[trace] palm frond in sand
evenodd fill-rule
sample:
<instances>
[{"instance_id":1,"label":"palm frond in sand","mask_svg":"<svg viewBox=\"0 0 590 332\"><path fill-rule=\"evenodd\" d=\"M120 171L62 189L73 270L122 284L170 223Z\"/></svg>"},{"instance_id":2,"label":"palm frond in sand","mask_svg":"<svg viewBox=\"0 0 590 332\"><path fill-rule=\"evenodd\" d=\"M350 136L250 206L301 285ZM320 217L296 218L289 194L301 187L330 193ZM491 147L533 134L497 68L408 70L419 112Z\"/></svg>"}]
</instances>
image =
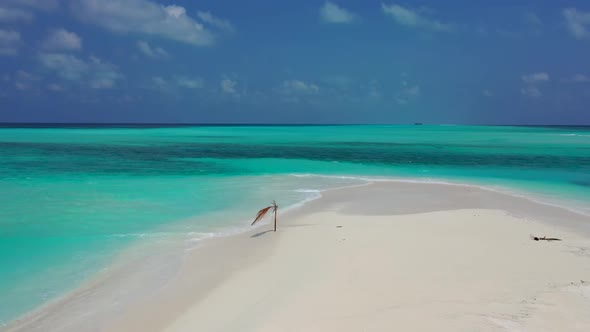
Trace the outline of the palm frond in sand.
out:
<instances>
[{"instance_id":1,"label":"palm frond in sand","mask_svg":"<svg viewBox=\"0 0 590 332\"><path fill-rule=\"evenodd\" d=\"M274 213L274 230L276 233L276 228L277 214L278 206L274 200L273 200L271 205L260 210L258 212L254 220L251 225L252 226L257 222L265 217L269 211L273 211L271 212Z\"/></svg>"}]
</instances>

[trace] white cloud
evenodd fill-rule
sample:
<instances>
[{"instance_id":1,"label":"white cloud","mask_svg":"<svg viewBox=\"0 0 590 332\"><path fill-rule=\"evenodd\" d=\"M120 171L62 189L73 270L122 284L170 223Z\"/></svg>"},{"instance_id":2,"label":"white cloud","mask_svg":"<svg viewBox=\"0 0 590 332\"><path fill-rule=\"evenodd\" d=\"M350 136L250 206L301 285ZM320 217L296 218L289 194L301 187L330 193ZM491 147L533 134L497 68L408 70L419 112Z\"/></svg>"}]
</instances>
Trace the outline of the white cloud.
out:
<instances>
[{"instance_id":1,"label":"white cloud","mask_svg":"<svg viewBox=\"0 0 590 332\"><path fill-rule=\"evenodd\" d=\"M523 95L535 98L542 96L542 92L540 90L537 86L539 84L545 83L550 81L550 77L548 73L542 72L537 72L539 73L534 73L526 75L521 76L522 81L528 85L521 89L521 92Z\"/></svg>"},{"instance_id":2,"label":"white cloud","mask_svg":"<svg viewBox=\"0 0 590 332\"><path fill-rule=\"evenodd\" d=\"M71 10L77 18L84 22L95 24L117 33L134 33L155 36L189 44L201 46L211 45L214 41L213 35L200 23L186 14L184 7L174 5L168 6L163 6L155 2L147 0L129 0L125 1L111 0L78 0L71 3Z\"/></svg>"},{"instance_id":3,"label":"white cloud","mask_svg":"<svg viewBox=\"0 0 590 332\"><path fill-rule=\"evenodd\" d=\"M0 29L0 56L5 55L10 56L18 54L18 49L21 43L21 36L18 31L10 30L6 30Z\"/></svg>"},{"instance_id":4,"label":"white cloud","mask_svg":"<svg viewBox=\"0 0 590 332\"><path fill-rule=\"evenodd\" d=\"M562 80L563 82L572 83L583 83L590 82L590 77L586 75L579 73L567 78L566 78Z\"/></svg>"},{"instance_id":5,"label":"white cloud","mask_svg":"<svg viewBox=\"0 0 590 332\"><path fill-rule=\"evenodd\" d=\"M194 78L179 76L178 76L174 78L177 85L184 88L192 89L196 89L203 88L204 84L204 83L203 79L199 78Z\"/></svg>"},{"instance_id":6,"label":"white cloud","mask_svg":"<svg viewBox=\"0 0 590 332\"><path fill-rule=\"evenodd\" d=\"M21 91L28 90L30 87L20 82L16 82L15 85L15 87L19 90L23 90Z\"/></svg>"},{"instance_id":7,"label":"white cloud","mask_svg":"<svg viewBox=\"0 0 590 332\"><path fill-rule=\"evenodd\" d=\"M531 12L526 12L524 16L525 20L526 23L533 26L538 26L542 24L542 21L535 13Z\"/></svg>"},{"instance_id":8,"label":"white cloud","mask_svg":"<svg viewBox=\"0 0 590 332\"><path fill-rule=\"evenodd\" d=\"M59 0L3 0L3 2L14 5L24 7L29 7L37 9L46 10L51 10L57 8L59 5Z\"/></svg>"},{"instance_id":9,"label":"white cloud","mask_svg":"<svg viewBox=\"0 0 590 332\"><path fill-rule=\"evenodd\" d=\"M377 100L381 99L382 95L381 90L381 85L379 81L375 79L371 79L366 87L368 91L368 97L373 100Z\"/></svg>"},{"instance_id":10,"label":"white cloud","mask_svg":"<svg viewBox=\"0 0 590 332\"><path fill-rule=\"evenodd\" d=\"M396 94L395 99L398 104L406 104L412 100L417 98L419 97L421 93L420 86L418 85L412 85L410 86L406 81L402 81L402 84L403 88Z\"/></svg>"},{"instance_id":11,"label":"white cloud","mask_svg":"<svg viewBox=\"0 0 590 332\"><path fill-rule=\"evenodd\" d=\"M38 76L34 75L22 70L18 70L16 74L16 76L17 80L32 81L36 81L40 79Z\"/></svg>"},{"instance_id":12,"label":"white cloud","mask_svg":"<svg viewBox=\"0 0 590 332\"><path fill-rule=\"evenodd\" d=\"M229 79L223 79L220 84L221 87L223 92L227 93L232 94L236 93L236 88L237 82Z\"/></svg>"},{"instance_id":13,"label":"white cloud","mask_svg":"<svg viewBox=\"0 0 590 332\"><path fill-rule=\"evenodd\" d=\"M61 92L65 91L65 87L59 84L53 83L47 85L47 89L50 91L57 92Z\"/></svg>"},{"instance_id":14,"label":"white cloud","mask_svg":"<svg viewBox=\"0 0 590 332\"><path fill-rule=\"evenodd\" d=\"M28 11L16 8L8 8L0 7L0 22L16 22L21 21L28 22L32 21L33 17L32 13Z\"/></svg>"},{"instance_id":15,"label":"white cloud","mask_svg":"<svg viewBox=\"0 0 590 332\"><path fill-rule=\"evenodd\" d=\"M160 76L152 77L152 82L158 89L170 92L174 91L176 87L184 88L189 89L199 89L204 87L204 82L202 78L196 77L179 76L175 76L170 79L166 79Z\"/></svg>"},{"instance_id":16,"label":"white cloud","mask_svg":"<svg viewBox=\"0 0 590 332\"><path fill-rule=\"evenodd\" d=\"M58 51L63 50L67 51L72 50L80 50L82 47L82 39L76 33L68 31L62 28L51 31L49 35L43 44L43 48L47 50L54 51Z\"/></svg>"},{"instance_id":17,"label":"white cloud","mask_svg":"<svg viewBox=\"0 0 590 332\"><path fill-rule=\"evenodd\" d=\"M233 32L234 28L232 24L227 20L219 18L214 16L209 12L198 11L200 12L196 13L200 20L210 25L219 29L224 30L228 32Z\"/></svg>"},{"instance_id":18,"label":"white cloud","mask_svg":"<svg viewBox=\"0 0 590 332\"><path fill-rule=\"evenodd\" d=\"M590 37L590 33L587 26L590 25L590 12L586 12L580 11L574 8L568 8L563 10L563 15L566 21L566 24L571 34L576 38L580 39L584 39Z\"/></svg>"},{"instance_id":19,"label":"white cloud","mask_svg":"<svg viewBox=\"0 0 590 332\"><path fill-rule=\"evenodd\" d=\"M56 75L65 80L74 81L82 81L92 88L99 89L111 88L115 86L117 81L123 78L123 75L119 73L118 68L111 63L105 62L98 58L93 56L89 57L87 61L70 54L56 53L40 53L39 58L42 65L48 69L55 72Z\"/></svg>"},{"instance_id":20,"label":"white cloud","mask_svg":"<svg viewBox=\"0 0 590 332\"><path fill-rule=\"evenodd\" d=\"M285 94L296 95L308 95L315 94L319 93L320 89L317 85L311 83L307 83L299 80L287 80L283 81L281 86L280 91Z\"/></svg>"},{"instance_id":21,"label":"white cloud","mask_svg":"<svg viewBox=\"0 0 590 332\"><path fill-rule=\"evenodd\" d=\"M534 84L538 83L547 82L551 79L548 73L542 72L537 72L539 73L535 73L526 75L522 75L521 77L524 82L530 84Z\"/></svg>"},{"instance_id":22,"label":"white cloud","mask_svg":"<svg viewBox=\"0 0 590 332\"><path fill-rule=\"evenodd\" d=\"M320 16L324 22L329 23L351 23L356 20L356 15L344 8L337 5L337 4L327 1L320 9Z\"/></svg>"},{"instance_id":23,"label":"white cloud","mask_svg":"<svg viewBox=\"0 0 590 332\"><path fill-rule=\"evenodd\" d=\"M408 96L416 96L420 95L420 88L418 85L414 85L414 86L406 88L407 89L402 90L403 93Z\"/></svg>"},{"instance_id":24,"label":"white cloud","mask_svg":"<svg viewBox=\"0 0 590 332\"><path fill-rule=\"evenodd\" d=\"M534 98L537 98L543 95L542 94L541 92L536 86L532 85L530 86L524 87L521 89L521 93L526 96Z\"/></svg>"},{"instance_id":25,"label":"white cloud","mask_svg":"<svg viewBox=\"0 0 590 332\"><path fill-rule=\"evenodd\" d=\"M298 80L286 80L281 83L281 85L274 90L282 96L282 101L290 103L297 103L303 101L312 102L312 98L318 95L321 89L315 84Z\"/></svg>"},{"instance_id":26,"label":"white cloud","mask_svg":"<svg viewBox=\"0 0 590 332\"><path fill-rule=\"evenodd\" d=\"M350 87L354 81L353 79L347 76L341 75L336 75L332 76L329 76L322 78L322 82L328 85L341 89L345 89Z\"/></svg>"},{"instance_id":27,"label":"white cloud","mask_svg":"<svg viewBox=\"0 0 590 332\"><path fill-rule=\"evenodd\" d=\"M159 47L152 47L148 42L142 41L138 41L137 44L138 47L142 53L151 58L158 59L165 58L169 56L169 53L163 49Z\"/></svg>"},{"instance_id":28,"label":"white cloud","mask_svg":"<svg viewBox=\"0 0 590 332\"><path fill-rule=\"evenodd\" d=\"M57 75L66 80L78 80L87 74L90 69L89 64L75 56L66 54L56 53L41 53L39 56L39 60L41 61L42 65L51 70L56 72Z\"/></svg>"},{"instance_id":29,"label":"white cloud","mask_svg":"<svg viewBox=\"0 0 590 332\"><path fill-rule=\"evenodd\" d=\"M155 76L157 77L152 77L152 83L154 83L158 88L162 89L166 89L169 87L169 83L163 78L159 76Z\"/></svg>"},{"instance_id":30,"label":"white cloud","mask_svg":"<svg viewBox=\"0 0 590 332\"><path fill-rule=\"evenodd\" d=\"M123 75L119 73L118 68L112 64L106 63L99 59L91 56L90 58L91 70L90 78L89 83L90 87L97 89L105 89L112 88L116 85L116 81L123 78Z\"/></svg>"},{"instance_id":31,"label":"white cloud","mask_svg":"<svg viewBox=\"0 0 590 332\"><path fill-rule=\"evenodd\" d=\"M582 82L590 82L590 77L587 76L582 74L576 74L572 77L572 81L575 82L581 83Z\"/></svg>"},{"instance_id":32,"label":"white cloud","mask_svg":"<svg viewBox=\"0 0 590 332\"><path fill-rule=\"evenodd\" d=\"M413 9L395 4L391 4L389 5L382 3L382 9L384 13L394 19L399 24L407 27L427 29L437 31L451 31L452 27L450 24L442 23L437 20L429 19L422 14L428 11L424 9Z\"/></svg>"},{"instance_id":33,"label":"white cloud","mask_svg":"<svg viewBox=\"0 0 590 332\"><path fill-rule=\"evenodd\" d=\"M186 11L184 7L175 5L171 5L163 7L166 12L171 16L175 18L179 18L184 16L186 15Z\"/></svg>"},{"instance_id":34,"label":"white cloud","mask_svg":"<svg viewBox=\"0 0 590 332\"><path fill-rule=\"evenodd\" d=\"M36 82L40 81L40 77L38 77L38 76L22 70L18 70L14 76L14 84L17 89L22 90L28 90L32 88L35 84Z\"/></svg>"}]
</instances>

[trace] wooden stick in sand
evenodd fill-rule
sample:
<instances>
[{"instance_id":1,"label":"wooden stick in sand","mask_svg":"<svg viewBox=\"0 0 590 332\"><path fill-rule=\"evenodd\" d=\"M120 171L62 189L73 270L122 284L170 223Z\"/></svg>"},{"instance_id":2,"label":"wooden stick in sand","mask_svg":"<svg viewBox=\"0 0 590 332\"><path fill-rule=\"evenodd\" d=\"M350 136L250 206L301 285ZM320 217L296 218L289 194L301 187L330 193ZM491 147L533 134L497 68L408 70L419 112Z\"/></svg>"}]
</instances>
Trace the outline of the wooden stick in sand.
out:
<instances>
[{"instance_id":1,"label":"wooden stick in sand","mask_svg":"<svg viewBox=\"0 0 590 332\"><path fill-rule=\"evenodd\" d=\"M273 200L271 205L260 210L257 214L254 220L251 225L252 226L258 221L262 219L271 209L274 214L274 232L276 232L277 222L277 218L278 206L274 200Z\"/></svg>"},{"instance_id":2,"label":"wooden stick in sand","mask_svg":"<svg viewBox=\"0 0 590 332\"><path fill-rule=\"evenodd\" d=\"M557 238L547 238L546 236L540 237L535 236L531 235L530 234L530 238L535 241L562 241L561 239Z\"/></svg>"}]
</instances>

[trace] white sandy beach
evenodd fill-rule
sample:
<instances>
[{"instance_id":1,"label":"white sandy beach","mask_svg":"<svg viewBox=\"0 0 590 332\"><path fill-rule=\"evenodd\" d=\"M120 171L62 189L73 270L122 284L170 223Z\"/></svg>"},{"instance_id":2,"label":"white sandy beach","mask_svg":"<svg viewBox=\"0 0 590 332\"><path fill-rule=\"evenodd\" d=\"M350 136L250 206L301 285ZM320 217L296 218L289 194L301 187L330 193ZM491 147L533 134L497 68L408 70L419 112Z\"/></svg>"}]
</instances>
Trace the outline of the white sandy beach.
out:
<instances>
[{"instance_id":1,"label":"white sandy beach","mask_svg":"<svg viewBox=\"0 0 590 332\"><path fill-rule=\"evenodd\" d=\"M236 236L205 241L201 248L186 252L179 262L165 267L170 275L159 284L146 270L128 266L85 287L9 326L6 331L380 331L590 331L590 241L585 228L589 218L560 208L539 204L526 199L482 190L475 187L402 183L377 183L362 187L334 190L300 209L279 216L278 233L268 232L269 225ZM564 241L547 242L530 240L529 234L560 238ZM164 255L162 261L173 261Z\"/></svg>"}]
</instances>

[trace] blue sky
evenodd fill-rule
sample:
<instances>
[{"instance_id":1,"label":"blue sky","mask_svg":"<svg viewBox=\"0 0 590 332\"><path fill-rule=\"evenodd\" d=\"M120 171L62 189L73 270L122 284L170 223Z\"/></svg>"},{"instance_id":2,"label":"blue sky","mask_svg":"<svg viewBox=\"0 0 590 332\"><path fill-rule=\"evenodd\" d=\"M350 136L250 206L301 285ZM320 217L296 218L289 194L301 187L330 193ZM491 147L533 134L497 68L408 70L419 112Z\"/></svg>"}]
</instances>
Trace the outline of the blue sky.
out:
<instances>
[{"instance_id":1,"label":"blue sky","mask_svg":"<svg viewBox=\"0 0 590 332\"><path fill-rule=\"evenodd\" d=\"M120 122L261 123L393 123L590 124L590 3L586 1L499 0L495 1L453 0L443 1L375 1L365 0L311 1L261 0L239 1L207 0L199 1L127 0L0 0L0 122Z\"/></svg>"}]
</instances>

